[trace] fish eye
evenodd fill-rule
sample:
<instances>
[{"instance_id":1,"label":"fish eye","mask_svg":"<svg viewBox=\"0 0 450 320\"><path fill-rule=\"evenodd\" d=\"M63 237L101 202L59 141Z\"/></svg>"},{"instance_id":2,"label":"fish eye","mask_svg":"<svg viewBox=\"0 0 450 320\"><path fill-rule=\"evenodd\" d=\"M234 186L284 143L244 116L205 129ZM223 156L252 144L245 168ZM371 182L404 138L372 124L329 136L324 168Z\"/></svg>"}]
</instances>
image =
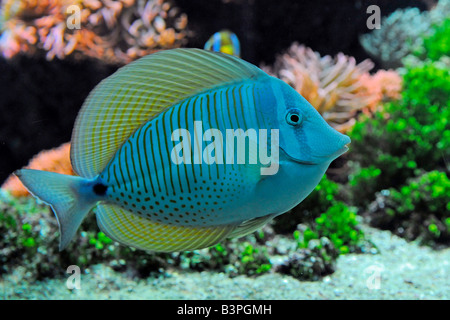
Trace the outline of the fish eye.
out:
<instances>
[{"instance_id":1,"label":"fish eye","mask_svg":"<svg viewBox=\"0 0 450 320\"><path fill-rule=\"evenodd\" d=\"M289 125L294 126L299 126L302 122L302 117L298 110L289 110L286 116L286 121Z\"/></svg>"}]
</instances>

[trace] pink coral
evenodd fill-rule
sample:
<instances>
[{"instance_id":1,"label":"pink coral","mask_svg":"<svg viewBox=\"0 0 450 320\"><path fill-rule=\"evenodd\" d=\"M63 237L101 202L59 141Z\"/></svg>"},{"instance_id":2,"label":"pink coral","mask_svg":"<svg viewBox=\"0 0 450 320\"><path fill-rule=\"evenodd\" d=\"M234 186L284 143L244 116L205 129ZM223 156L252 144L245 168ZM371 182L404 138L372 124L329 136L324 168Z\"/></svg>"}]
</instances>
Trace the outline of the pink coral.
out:
<instances>
[{"instance_id":1,"label":"pink coral","mask_svg":"<svg viewBox=\"0 0 450 320\"><path fill-rule=\"evenodd\" d=\"M161 0L140 1L131 0L7 0L2 3L3 32L0 41L0 50L5 58L10 58L21 52L33 54L40 50L46 52L46 57L51 60L56 57L62 59L67 56L72 55L78 58L86 56L121 64L127 63L135 59L162 49L180 47L184 42L186 36L187 16L171 5L169 1ZM75 24L79 17L79 27Z\"/></svg>"},{"instance_id":2,"label":"pink coral","mask_svg":"<svg viewBox=\"0 0 450 320\"><path fill-rule=\"evenodd\" d=\"M378 106L387 101L391 100L395 100L399 99L401 95L402 85L402 78L396 71L392 70L380 70L373 75L366 73L361 76L360 80L366 90L361 93L361 95L370 97L370 98L366 107L362 109L366 114L372 113L376 110Z\"/></svg>"},{"instance_id":3,"label":"pink coral","mask_svg":"<svg viewBox=\"0 0 450 320\"><path fill-rule=\"evenodd\" d=\"M386 97L396 97L401 89L398 85L398 78L390 71L386 73L380 72L373 76L368 73L373 68L373 64L369 59L357 64L354 58L340 53L334 57L328 56L321 57L320 54L305 46L295 43L282 55L278 56L273 67L262 67L268 72L278 77L290 85L315 107L328 123L341 132L345 132L353 126L358 111L367 109L371 110Z\"/></svg>"},{"instance_id":4,"label":"pink coral","mask_svg":"<svg viewBox=\"0 0 450 320\"><path fill-rule=\"evenodd\" d=\"M75 175L70 162L70 143L65 143L59 147L51 150L42 151L31 159L30 163L25 167L27 168L48 171L64 174ZM11 175L0 188L9 191L13 195L17 197L21 197L29 195L27 190L15 175Z\"/></svg>"}]
</instances>

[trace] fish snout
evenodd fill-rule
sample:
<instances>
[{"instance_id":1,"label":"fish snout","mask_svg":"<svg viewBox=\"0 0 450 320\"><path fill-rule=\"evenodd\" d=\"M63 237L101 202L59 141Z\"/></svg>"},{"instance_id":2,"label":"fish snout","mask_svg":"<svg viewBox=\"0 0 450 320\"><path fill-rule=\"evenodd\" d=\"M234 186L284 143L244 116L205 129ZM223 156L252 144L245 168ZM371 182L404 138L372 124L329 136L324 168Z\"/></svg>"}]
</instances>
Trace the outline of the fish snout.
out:
<instances>
[{"instance_id":1,"label":"fish snout","mask_svg":"<svg viewBox=\"0 0 450 320\"><path fill-rule=\"evenodd\" d=\"M337 152L341 152L336 157L340 156L341 155L347 151L348 151L349 147L348 146L351 142L351 140L349 136L342 134L340 135L342 135L338 144L340 147Z\"/></svg>"},{"instance_id":2,"label":"fish snout","mask_svg":"<svg viewBox=\"0 0 450 320\"><path fill-rule=\"evenodd\" d=\"M348 146L351 142L351 139L347 135L340 133L332 128L333 131L332 134L324 139L322 144L316 149L316 154L315 158L322 161L324 160L331 161L335 159L343 154L349 150Z\"/></svg>"}]
</instances>

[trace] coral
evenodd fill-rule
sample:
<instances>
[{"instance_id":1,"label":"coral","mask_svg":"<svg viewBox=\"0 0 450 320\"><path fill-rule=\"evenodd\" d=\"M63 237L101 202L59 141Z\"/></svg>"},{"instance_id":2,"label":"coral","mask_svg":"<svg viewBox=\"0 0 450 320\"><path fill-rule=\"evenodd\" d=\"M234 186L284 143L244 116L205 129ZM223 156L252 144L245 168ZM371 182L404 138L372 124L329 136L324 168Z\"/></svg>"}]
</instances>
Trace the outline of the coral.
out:
<instances>
[{"instance_id":1,"label":"coral","mask_svg":"<svg viewBox=\"0 0 450 320\"><path fill-rule=\"evenodd\" d=\"M339 255L338 251L334 248L333 243L327 238L324 237L319 239L312 239L308 242L308 246L305 248L299 248L289 254L289 258L277 267L278 272L290 275L300 280L311 281L318 280L322 277L334 272L336 268L336 259Z\"/></svg>"},{"instance_id":2,"label":"coral","mask_svg":"<svg viewBox=\"0 0 450 320\"><path fill-rule=\"evenodd\" d=\"M50 60L56 57L62 59L70 55L77 57L91 57L113 63L123 64L158 50L172 48L181 46L186 35L187 16L181 13L168 2L163 0L144 1L140 0L47 0L43 1L29 0L10 0L2 2L2 34L0 40L0 50L5 58L10 58L19 53L33 54L39 51L46 51L46 57Z\"/></svg>"},{"instance_id":3,"label":"coral","mask_svg":"<svg viewBox=\"0 0 450 320\"><path fill-rule=\"evenodd\" d=\"M38 204L36 199L32 197L25 197L17 198L4 190L0 190L0 231L4 236L0 238L0 274L10 273L20 267L22 276L29 280L64 276L69 265L77 265L81 268L85 269L92 265L99 263L109 264L114 270L122 272L131 277L143 278L148 276L152 273L161 273L167 268L188 268L194 270L219 270L230 275L244 274L251 275L257 275L271 271L271 263L268 256L269 252L260 237L253 235L249 235L242 239L231 239L210 248L188 252L165 253L147 252L121 245L109 238L98 229L95 214L88 215L82 224L74 239L64 251L58 253L59 232L57 222L51 210L43 204Z\"/></svg>"},{"instance_id":4,"label":"coral","mask_svg":"<svg viewBox=\"0 0 450 320\"><path fill-rule=\"evenodd\" d=\"M402 59L417 50L420 50L423 45L423 35L430 35L432 25L441 23L444 19L450 15L450 0L442 0L430 11L422 12L417 8L398 9L390 15L382 19L380 29L376 29L369 33L365 34L360 37L360 42L363 48L386 69L393 68L397 68L402 66Z\"/></svg>"},{"instance_id":5,"label":"coral","mask_svg":"<svg viewBox=\"0 0 450 320\"><path fill-rule=\"evenodd\" d=\"M47 224L40 220L43 216L50 217L49 209L44 206L36 204L36 201L32 198L14 198L11 195L0 189L0 231L2 235L0 242L0 274L5 273L9 273L17 267L25 268L24 272L24 276L33 278L32 273L42 275L53 275L54 266L51 265L53 261L40 265L41 260L50 260L53 258L45 257L47 250L46 245L48 244L44 238L50 241L55 240L53 231L57 229L56 220ZM26 267L32 264L32 268Z\"/></svg>"},{"instance_id":6,"label":"coral","mask_svg":"<svg viewBox=\"0 0 450 320\"><path fill-rule=\"evenodd\" d=\"M351 194L355 205L363 206L372 201L376 191L387 188L401 186L410 178L415 176L421 171L446 170L448 159L450 159L450 73L447 59L438 61L428 61L407 66L403 78L403 91L401 100L385 104L383 109L376 112L372 118L362 116L349 134L352 139L352 151L349 155L352 159L351 165L353 172L350 179Z\"/></svg>"},{"instance_id":7,"label":"coral","mask_svg":"<svg viewBox=\"0 0 450 320\"><path fill-rule=\"evenodd\" d=\"M70 159L70 143L66 143L52 150L46 150L41 152L31 159L30 163L25 168L55 172L65 174L73 175L75 174L71 166ZM0 188L8 191L12 194L17 197L30 195L27 190L16 176L11 175Z\"/></svg>"},{"instance_id":8,"label":"coral","mask_svg":"<svg viewBox=\"0 0 450 320\"><path fill-rule=\"evenodd\" d=\"M432 35L424 39L424 48L426 52L426 56L433 60L439 60L443 56L450 56L450 18L447 18L442 24L434 26Z\"/></svg>"},{"instance_id":9,"label":"coral","mask_svg":"<svg viewBox=\"0 0 450 320\"><path fill-rule=\"evenodd\" d=\"M429 11L429 16L431 26L432 25L439 25L450 16L450 0L439 0L436 5L431 8L433 9Z\"/></svg>"},{"instance_id":10,"label":"coral","mask_svg":"<svg viewBox=\"0 0 450 320\"><path fill-rule=\"evenodd\" d=\"M359 110L372 111L381 101L391 98L396 98L401 88L401 80L394 71L379 72L373 77L367 72L373 68L373 64L369 59L357 64L354 58L340 53L334 58L327 56L321 57L320 54L305 46L294 43L285 54L278 56L273 67L262 67L269 73L281 79L290 85L315 107L328 123L338 130L344 132L351 128L355 122L355 116Z\"/></svg>"},{"instance_id":11,"label":"coral","mask_svg":"<svg viewBox=\"0 0 450 320\"><path fill-rule=\"evenodd\" d=\"M323 238L329 239L333 244L339 254L345 254L351 252L362 252L367 245L364 234L360 228L356 213L356 208L346 206L342 201L333 201L328 209L319 216L315 218L313 222L299 224L294 232L294 237L297 241L299 248L308 248L311 240L317 240Z\"/></svg>"},{"instance_id":12,"label":"coral","mask_svg":"<svg viewBox=\"0 0 450 320\"><path fill-rule=\"evenodd\" d=\"M356 209L347 207L343 202L334 200L334 196L337 192L335 184L324 179L322 181L323 187L318 189L322 202L319 206L328 206L324 213L317 215L311 222L311 217L304 219L303 223L299 224L293 234L296 244L295 248L288 248L288 258L274 268L279 272L291 275L302 280L317 280L326 275L334 272L336 265L336 259L341 254L345 254L350 252L357 253L376 250L373 245L366 237L359 226L359 222L356 215ZM329 199L324 198L330 190Z\"/></svg>"},{"instance_id":13,"label":"coral","mask_svg":"<svg viewBox=\"0 0 450 320\"><path fill-rule=\"evenodd\" d=\"M337 202L315 220L316 225L315 229L319 236L329 238L340 253L344 254L349 252L358 250L361 243L364 238L364 234L358 227L359 222L358 222L355 208L349 208L342 202Z\"/></svg>"},{"instance_id":14,"label":"coral","mask_svg":"<svg viewBox=\"0 0 450 320\"><path fill-rule=\"evenodd\" d=\"M370 220L371 225L379 228L392 230L396 234L411 240L419 238L422 243L430 243L434 242L450 244L450 181L445 172L431 171L409 180L407 184L402 186L398 189L392 188L377 193L376 199L370 206L367 214Z\"/></svg>"},{"instance_id":15,"label":"coral","mask_svg":"<svg viewBox=\"0 0 450 320\"><path fill-rule=\"evenodd\" d=\"M437 105L442 106L443 109L447 109L450 105L450 61L449 57L442 57L440 60L436 61L417 62L406 66L406 71L403 77L404 84L403 99L405 103L425 107L432 105ZM418 117L426 117L428 112L420 112L425 110L416 109L419 114Z\"/></svg>"},{"instance_id":16,"label":"coral","mask_svg":"<svg viewBox=\"0 0 450 320\"><path fill-rule=\"evenodd\" d=\"M263 247L258 248L249 242L242 243L241 252L240 263L237 271L241 274L246 274L250 275L261 274L267 272L271 269L271 264L267 252L267 248Z\"/></svg>"},{"instance_id":17,"label":"coral","mask_svg":"<svg viewBox=\"0 0 450 320\"><path fill-rule=\"evenodd\" d=\"M290 212L274 220L273 228L278 232L291 232L294 230L294 237L298 243L298 247L304 249L308 248L310 240L317 239L326 238L330 240L337 251L343 254L350 252L359 252L363 250L362 248L367 245L364 234L359 227L359 222L356 215L356 208L349 207L337 199L342 196L339 193L340 185L329 180L325 175L313 192L301 203Z\"/></svg>"},{"instance_id":18,"label":"coral","mask_svg":"<svg viewBox=\"0 0 450 320\"><path fill-rule=\"evenodd\" d=\"M48 207L38 203L33 197L17 198L5 191L0 189L0 231L4 235L0 240L0 273L10 273L14 270L21 269L21 276L29 280L34 280L49 277L58 277L66 275L66 268L71 265L77 265L84 269L94 264L102 262L109 263L115 270L124 272L133 277L145 277L153 272L158 273L161 268L166 266L170 263L169 254L159 253L149 253L124 246L112 241L102 233L98 231L95 215L90 213L81 226L80 231L65 251L59 252L58 248L59 234L57 221Z\"/></svg>"},{"instance_id":19,"label":"coral","mask_svg":"<svg viewBox=\"0 0 450 320\"><path fill-rule=\"evenodd\" d=\"M369 98L367 105L362 111L369 115L376 111L376 110L382 103L393 100L397 100L401 98L402 82L402 78L395 70L379 70L373 75L366 73L362 74L359 80L366 91L362 91L362 95Z\"/></svg>"},{"instance_id":20,"label":"coral","mask_svg":"<svg viewBox=\"0 0 450 320\"><path fill-rule=\"evenodd\" d=\"M341 253L347 253L342 248L347 245L350 252L360 252L358 248L349 245L349 241L357 227L353 224L349 230L333 222L331 228L322 223L303 225L294 233L295 237L275 234L268 224L262 230L238 239L228 239L210 248L188 252L162 253L146 252L125 246L113 241L98 229L94 213L88 215L81 225L80 230L66 249L58 253L59 232L57 222L49 208L37 202L33 197L16 198L9 193L0 189L0 230L5 236L0 239L0 275L20 269L23 278L29 281L49 277L65 277L67 265L77 265L84 270L95 264L104 263L129 277L144 278L154 273L161 274L167 269L214 270L233 276L242 274L256 276L269 272L280 272L290 274L301 279L315 280L334 271L336 257ZM344 236L339 235L342 239L340 250L335 247L336 240L320 236L327 233L331 235L338 229L349 233ZM341 209L345 214L346 210L343 206L339 206L333 211L331 220L352 220L340 214Z\"/></svg>"},{"instance_id":21,"label":"coral","mask_svg":"<svg viewBox=\"0 0 450 320\"><path fill-rule=\"evenodd\" d=\"M232 276L240 274L244 274L252 276L256 276L268 272L273 268L269 258L269 253L273 250L257 242L256 236L252 234L239 239L229 239L210 248L188 252L184 252L177 254L176 263L186 269L202 271L206 269L224 272Z\"/></svg>"},{"instance_id":22,"label":"coral","mask_svg":"<svg viewBox=\"0 0 450 320\"><path fill-rule=\"evenodd\" d=\"M405 9L399 9L394 12L388 17L381 20L381 28L373 31L360 37L360 42L363 47L372 57L380 62L384 68L397 68L402 65L401 60L406 56L422 45L422 41L421 36L428 31L430 24L426 13L421 14L419 8L409 8Z\"/></svg>"}]
</instances>

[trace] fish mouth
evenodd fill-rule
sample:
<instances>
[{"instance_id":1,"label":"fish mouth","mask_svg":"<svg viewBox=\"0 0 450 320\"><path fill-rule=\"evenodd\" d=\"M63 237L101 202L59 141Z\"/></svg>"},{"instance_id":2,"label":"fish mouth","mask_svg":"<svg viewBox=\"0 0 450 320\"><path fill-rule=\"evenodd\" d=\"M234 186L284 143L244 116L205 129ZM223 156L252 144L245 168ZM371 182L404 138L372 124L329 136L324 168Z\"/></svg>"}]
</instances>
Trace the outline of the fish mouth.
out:
<instances>
[{"instance_id":1,"label":"fish mouth","mask_svg":"<svg viewBox=\"0 0 450 320\"><path fill-rule=\"evenodd\" d=\"M316 165L319 164L311 161L307 161L295 158L289 155L284 149L280 147L280 150L284 153L286 157L295 162L300 164L312 166L312 165Z\"/></svg>"},{"instance_id":2,"label":"fish mouth","mask_svg":"<svg viewBox=\"0 0 450 320\"><path fill-rule=\"evenodd\" d=\"M316 158L320 161L315 162L311 161L307 161L295 158L291 156L284 150L280 146L280 148L286 156L286 157L295 162L304 165L312 166L313 165L317 165L323 162L328 161L332 161L348 151L349 149L348 145L351 143L348 143L341 148L335 152L329 155L325 156L317 156L313 157Z\"/></svg>"},{"instance_id":3,"label":"fish mouth","mask_svg":"<svg viewBox=\"0 0 450 320\"><path fill-rule=\"evenodd\" d=\"M349 149L348 145L351 143L348 143L341 148L335 152L329 155L325 156L316 156L316 158L331 160L331 161L337 158L348 151Z\"/></svg>"},{"instance_id":4,"label":"fish mouth","mask_svg":"<svg viewBox=\"0 0 450 320\"><path fill-rule=\"evenodd\" d=\"M336 158L347 152L349 150L349 146L347 146L351 143L344 145L343 147L331 155L327 157L331 158Z\"/></svg>"}]
</instances>

